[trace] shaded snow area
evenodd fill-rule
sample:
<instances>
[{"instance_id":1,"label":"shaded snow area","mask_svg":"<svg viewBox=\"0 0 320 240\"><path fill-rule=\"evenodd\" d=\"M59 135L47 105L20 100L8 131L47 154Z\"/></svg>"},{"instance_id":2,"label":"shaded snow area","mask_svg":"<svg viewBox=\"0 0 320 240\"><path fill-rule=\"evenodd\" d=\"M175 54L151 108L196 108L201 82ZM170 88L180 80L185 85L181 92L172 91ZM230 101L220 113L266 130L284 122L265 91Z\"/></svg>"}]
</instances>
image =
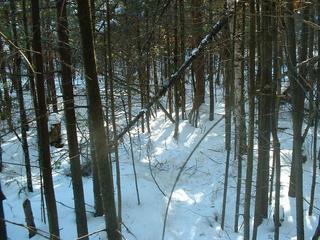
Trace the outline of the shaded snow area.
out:
<instances>
[{"instance_id":1,"label":"shaded snow area","mask_svg":"<svg viewBox=\"0 0 320 240\"><path fill-rule=\"evenodd\" d=\"M224 113L223 104L218 102L214 121L208 121L207 105L202 106L200 110L200 120L198 128L194 128L186 121L180 121L180 130L179 141L174 140L173 136L174 126L160 110L150 123L151 134L144 133L137 127L131 131L141 204L138 206L132 163L129 138L127 134L119 147L120 155L122 198L122 217L124 224L121 229L126 240L161 240L166 207L172 186L181 167L196 144L208 130ZM241 227L239 234L233 232L236 192L236 184L237 164L232 153L230 169L225 229L220 228L221 219L223 187L226 153L224 149L224 119L206 136L187 164L174 191L169 209L165 232L165 240L192 240L233 239L242 239L242 227L243 219L241 214L239 220ZM24 164L23 156L20 144L14 136L6 136L2 145L3 149L4 168L1 174L1 180L3 191L7 198L4 202L5 216L8 221L25 224L22 203L26 197L30 198L37 227L42 235L48 233L48 226L44 223L41 211L41 200L39 174L36 151L37 147L35 130L31 129L29 133L30 151L32 157L34 193L27 193L24 167L11 163ZM61 149L52 148L54 181L58 211L61 239L68 240L77 239L71 180L65 173L68 172L68 163L67 144L64 140L65 146ZM295 214L295 201L287 196L290 171L292 136L290 111L284 106L280 115L279 126L282 130L279 134L281 145L282 166L281 185L281 205L284 210L284 221L280 229L280 239L296 239ZM92 233L101 230L105 226L103 217L94 217L94 207L92 177L83 177L89 232ZM309 157L304 166L304 189L305 199L309 201L312 168L311 151L312 127L305 143L305 151ZM272 216L273 212L272 204L269 208L269 216L258 229L258 240L273 239L274 231ZM317 224L319 209L314 209L314 216L307 216L308 203L305 201L305 239L310 239ZM18 240L28 239L28 231L22 227L7 223L7 227L9 239ZM92 235L89 239L106 239L105 233L101 232ZM245 178L243 178L240 212L243 213L244 191ZM320 207L318 184L316 190L315 206ZM251 214L254 210L254 204L255 187L253 185ZM81 161L85 161L85 152L89 150L84 148ZM44 238L38 235L32 239L39 240ZM244 163L243 176L246 169Z\"/></svg>"}]
</instances>

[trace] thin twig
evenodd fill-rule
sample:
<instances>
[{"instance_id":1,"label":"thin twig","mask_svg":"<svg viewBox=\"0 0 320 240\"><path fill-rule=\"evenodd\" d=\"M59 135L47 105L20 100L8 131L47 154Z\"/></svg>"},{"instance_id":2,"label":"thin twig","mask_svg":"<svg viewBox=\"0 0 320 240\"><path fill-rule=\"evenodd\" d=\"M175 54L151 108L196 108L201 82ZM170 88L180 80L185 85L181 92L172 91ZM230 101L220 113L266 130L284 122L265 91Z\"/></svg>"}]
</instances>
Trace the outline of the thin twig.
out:
<instances>
[{"instance_id":1,"label":"thin twig","mask_svg":"<svg viewBox=\"0 0 320 240\"><path fill-rule=\"evenodd\" d=\"M151 159L150 155L149 144L151 140L150 139L148 143L147 152L148 164L150 173L153 180L159 190L163 195L164 197L168 197L167 196L163 190L162 190L155 177L153 173L152 167L151 164Z\"/></svg>"},{"instance_id":2,"label":"thin twig","mask_svg":"<svg viewBox=\"0 0 320 240\"><path fill-rule=\"evenodd\" d=\"M33 228L31 228L23 224L14 222L9 220L4 219L0 219L3 221L7 223L11 223L10 224L24 228L28 230L32 230L32 231L36 232L36 234L46 239L50 239L48 240L52 239L48 236L39 232L39 229L36 229L36 230ZM49 235L50 235L50 233L43 231L41 232L43 232ZM56 236L55 237L55 238L56 239L61 239Z\"/></svg>"},{"instance_id":3,"label":"thin twig","mask_svg":"<svg viewBox=\"0 0 320 240\"><path fill-rule=\"evenodd\" d=\"M128 228L124 222L121 222L122 225L126 228L127 232L133 236L134 236L135 239L137 239L137 238L133 232Z\"/></svg>"},{"instance_id":4,"label":"thin twig","mask_svg":"<svg viewBox=\"0 0 320 240\"><path fill-rule=\"evenodd\" d=\"M20 48L13 43L7 36L0 31L0 35L3 37L6 42L7 42L19 52L23 57L26 61L28 65L32 71L34 74L35 72L35 71L32 65L26 56L21 49L22 48Z\"/></svg>"},{"instance_id":5,"label":"thin twig","mask_svg":"<svg viewBox=\"0 0 320 240\"><path fill-rule=\"evenodd\" d=\"M168 214L169 208L173 194L173 193L178 182L182 173L190 159L191 159L191 157L195 151L199 146L201 143L205 138L217 125L219 123L223 120L225 116L223 115L216 123L211 126L207 132L203 135L199 141L195 146L185 161L181 167L179 172L176 178L170 193L166 209L163 226L162 236L162 240L164 240L165 235L166 225Z\"/></svg>"},{"instance_id":6,"label":"thin twig","mask_svg":"<svg viewBox=\"0 0 320 240\"><path fill-rule=\"evenodd\" d=\"M99 233L102 232L106 231L106 229L101 229L96 231L95 231L91 233L84 235L80 237L76 238L76 240L80 240L88 237Z\"/></svg>"},{"instance_id":7,"label":"thin twig","mask_svg":"<svg viewBox=\"0 0 320 240\"><path fill-rule=\"evenodd\" d=\"M310 205L310 202L305 198L302 199L306 202L306 203ZM315 206L312 207L314 208L320 212L320 208Z\"/></svg>"}]
</instances>

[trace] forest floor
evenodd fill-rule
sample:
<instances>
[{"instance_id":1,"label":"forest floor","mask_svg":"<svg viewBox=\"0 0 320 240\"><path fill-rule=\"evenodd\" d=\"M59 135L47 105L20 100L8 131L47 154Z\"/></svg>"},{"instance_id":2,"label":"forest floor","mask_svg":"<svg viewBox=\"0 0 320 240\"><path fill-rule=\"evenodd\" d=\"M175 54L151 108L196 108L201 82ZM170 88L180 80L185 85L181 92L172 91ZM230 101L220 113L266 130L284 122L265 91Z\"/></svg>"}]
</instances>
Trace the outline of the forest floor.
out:
<instances>
[{"instance_id":1,"label":"forest floor","mask_svg":"<svg viewBox=\"0 0 320 240\"><path fill-rule=\"evenodd\" d=\"M224 114L223 103L218 101L216 105L216 110L215 118L212 122L208 121L208 105L203 105L200 110L200 119L198 128L194 128L185 120L180 122L180 134L177 142L173 137L174 126L160 110L150 123L151 134L143 133L136 127L131 132L139 193L141 203L138 205L129 140L127 135L119 146L121 174L122 200L122 217L124 224L121 229L125 240L160 240L162 235L165 213L169 195L176 178L188 156L198 142L213 124ZM224 121L221 121L203 140L192 156L184 169L173 193L166 224L165 239L170 240L183 240L242 239L243 223L242 214L239 219L239 234L233 231L235 208L237 172L237 163L232 153L230 167L225 229L220 228L221 219L223 188L226 153L224 149ZM35 130L30 129L29 140L31 150L34 193L27 193L24 167L19 165L24 163L21 145L15 136L7 135L2 144L3 151L4 169L0 176L4 194L7 198L4 202L5 216L7 220L17 223L25 224L22 203L26 197L30 199L37 228L45 235L48 231L48 227L43 221L41 210L41 199L36 147L37 147ZM68 175L69 167L65 141L65 147L61 149L52 148L52 161L54 168L54 184L58 210L61 239L66 240L77 239L71 180ZM288 197L288 191L292 145L292 123L289 109L285 105L281 110L279 121L282 165L281 174L281 205L284 211L284 220L280 229L280 239L296 239L295 212L295 200ZM94 217L94 206L92 177L83 177L88 224L90 234L105 228L103 217ZM312 127L307 137L305 145L305 152L308 158L304 166L304 198L309 201L312 172L312 162L311 158L312 140ZM258 240L273 239L274 231L273 216L273 204L269 208L269 216L258 229ZM315 207L313 216L307 216L308 205L305 201L305 239L311 239L317 224L320 209ZM28 231L24 228L7 222L7 228L9 239L16 240L28 239ZM106 239L105 232L100 232L92 235L89 239ZM240 214L243 212L245 178L243 177ZM316 193L314 205L320 207L320 196ZM45 239L40 236L34 236L35 240ZM243 176L245 176L245 163L243 169ZM315 191L319 192L319 182ZM255 186L253 186L253 197Z\"/></svg>"}]
</instances>

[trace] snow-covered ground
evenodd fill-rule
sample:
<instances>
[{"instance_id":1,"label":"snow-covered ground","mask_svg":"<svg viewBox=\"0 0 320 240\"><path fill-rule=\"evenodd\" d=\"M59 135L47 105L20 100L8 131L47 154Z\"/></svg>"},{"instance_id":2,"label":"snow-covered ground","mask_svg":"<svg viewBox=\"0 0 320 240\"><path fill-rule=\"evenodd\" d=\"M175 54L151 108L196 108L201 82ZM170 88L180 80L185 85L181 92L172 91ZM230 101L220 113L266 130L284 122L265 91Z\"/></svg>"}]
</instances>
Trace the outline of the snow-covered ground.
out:
<instances>
[{"instance_id":1,"label":"snow-covered ground","mask_svg":"<svg viewBox=\"0 0 320 240\"><path fill-rule=\"evenodd\" d=\"M179 140L175 142L173 135L174 126L159 109L156 118L151 119L151 134L141 133L141 129L136 128L131 131L134 149L134 158L136 165L139 193L142 204L138 205L128 135L120 146L121 183L122 187L122 218L125 225L121 229L126 240L156 240L161 239L166 208L169 194L182 165L190 153L201 138L208 130L223 114L223 104L218 102L214 121L208 121L207 105L202 106L200 112L200 122L198 128L194 128L186 121L181 121L179 127L180 131ZM166 227L165 239L192 240L201 239L205 240L220 239L242 239L242 226L243 220L240 215L240 233L233 233L235 205L237 163L232 156L229 174L229 183L225 230L220 227L222 207L223 186L226 154L224 148L224 121L221 121L204 139L187 164L175 189L169 209ZM48 227L42 220L39 175L36 153L36 137L33 131L29 138L33 169L34 193L27 193L24 167L12 163L23 164L24 160L20 144L14 136L6 136L3 143L3 158L5 162L3 171L0 175L3 191L7 198L4 202L5 216L8 221L25 224L22 203L26 196L30 199L37 228L45 235L48 231ZM71 179L65 175L68 167L66 150L52 148L54 166L54 180L59 219L61 239L68 240L77 239L73 203ZM292 136L291 131L291 120L290 113L284 108L280 116L279 126L286 129L279 134L282 149L281 204L284 210L284 221L280 229L280 239L295 239L295 201L287 196L290 170ZM103 217L94 217L92 177L83 177L89 232L93 233L105 227ZM272 218L273 206L269 207L269 218L264 220L258 231L258 240L273 239L274 231ZM317 224L319 209L314 209L314 216L310 217L307 214L308 205L305 201L305 239L310 239ZM9 239L16 240L28 239L28 231L23 227L7 223L7 228ZM304 165L304 189L305 199L309 199L311 183L312 162L310 158ZM311 156L311 141L313 128L311 128L305 146L307 155ZM101 232L92 235L89 239L106 239L105 233ZM320 207L319 190L317 184L315 205ZM245 181L243 177L242 200L240 213L242 213L244 186ZM44 239L40 235L32 239ZM242 174L245 175L245 163ZM253 197L255 188L253 185Z\"/></svg>"}]
</instances>

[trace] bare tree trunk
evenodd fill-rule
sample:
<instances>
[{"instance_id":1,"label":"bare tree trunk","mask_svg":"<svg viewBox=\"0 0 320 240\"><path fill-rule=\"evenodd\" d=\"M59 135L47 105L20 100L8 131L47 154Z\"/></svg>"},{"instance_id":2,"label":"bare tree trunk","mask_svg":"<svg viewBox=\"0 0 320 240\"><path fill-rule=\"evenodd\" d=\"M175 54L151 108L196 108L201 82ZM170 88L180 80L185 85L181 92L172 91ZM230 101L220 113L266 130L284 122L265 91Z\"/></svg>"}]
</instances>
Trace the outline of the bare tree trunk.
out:
<instances>
[{"instance_id":1,"label":"bare tree trunk","mask_svg":"<svg viewBox=\"0 0 320 240\"><path fill-rule=\"evenodd\" d=\"M145 91L144 95L145 101L145 103L147 106L150 100L150 55L149 50L150 46L149 41L146 41L143 46L143 49L145 57L145 83L144 82L145 87ZM144 4L145 22L145 35L152 34L151 32L150 34L149 23L149 0L144 0ZM150 111L147 111L146 114L146 118L147 130L150 135L151 130L150 129Z\"/></svg>"},{"instance_id":2,"label":"bare tree trunk","mask_svg":"<svg viewBox=\"0 0 320 240\"><path fill-rule=\"evenodd\" d=\"M315 120L315 96L317 96L317 94L314 90L316 83L316 75L315 66L311 64L309 65L311 66L307 66L307 84L307 89L305 90L309 90L309 117L310 127L314 126ZM309 35L308 44L308 59L310 59L314 57L314 46L315 40L314 42L315 36L315 32L313 27L310 27L308 37ZM310 7L310 18L312 18L308 21L316 22L317 21L315 17L315 6Z\"/></svg>"},{"instance_id":3,"label":"bare tree trunk","mask_svg":"<svg viewBox=\"0 0 320 240\"><path fill-rule=\"evenodd\" d=\"M107 18L107 41L108 63L107 61L108 69L108 74L110 86L110 97L111 111L112 123L113 135L113 139L116 139L117 134L116 119L115 108L114 87L113 69L112 62L113 61L112 54L111 32L111 23L110 25L111 17L111 13L109 0L107 0L106 4ZM119 157L118 148L116 145L114 150L116 165L116 179L118 203L118 220L121 224L122 220L122 199L121 188L120 161ZM119 224L119 231L121 231L121 227Z\"/></svg>"},{"instance_id":4,"label":"bare tree trunk","mask_svg":"<svg viewBox=\"0 0 320 240\"><path fill-rule=\"evenodd\" d=\"M179 0L179 7L180 33L180 54L181 62L183 63L185 60L185 21L184 4L184 0ZM186 105L185 86L185 75L183 74L180 80L180 86L179 88L181 100L181 111L182 117L181 117L183 120L186 119Z\"/></svg>"},{"instance_id":5,"label":"bare tree trunk","mask_svg":"<svg viewBox=\"0 0 320 240\"><path fill-rule=\"evenodd\" d=\"M140 88L140 93L141 109L142 107L143 109L146 104L145 100L146 88L146 79L145 70L144 59L141 46L141 35L140 37L141 32L140 25L141 25L139 17L139 13L137 11L136 16L136 33L138 57L139 61L137 68L138 75ZM145 115L141 120L142 132L146 131L145 130Z\"/></svg>"},{"instance_id":6,"label":"bare tree trunk","mask_svg":"<svg viewBox=\"0 0 320 240\"><path fill-rule=\"evenodd\" d=\"M178 61L179 63L178 54L178 9L178 5L177 1L179 0L175 0L174 3L173 7L174 17L174 71L176 71L178 67ZM175 113L175 126L174 133L173 137L177 140L178 140L179 132L179 110L180 102L179 85L180 81L176 83L174 87L174 97L175 103L174 107Z\"/></svg>"},{"instance_id":7,"label":"bare tree trunk","mask_svg":"<svg viewBox=\"0 0 320 240\"><path fill-rule=\"evenodd\" d=\"M279 240L279 229L281 225L280 220L280 188L281 184L280 180L281 174L280 152L280 143L277 134L277 129L273 129L273 141L274 141L273 145L274 149L275 167L276 176L275 187L275 198L274 217L274 225L275 229L274 238L275 240Z\"/></svg>"},{"instance_id":8,"label":"bare tree trunk","mask_svg":"<svg viewBox=\"0 0 320 240\"><path fill-rule=\"evenodd\" d=\"M255 55L256 51L255 50L256 46L255 41L255 31L256 27L255 8L255 0L250 0L250 26L249 49L249 84L248 88L249 108L248 140L247 160L246 179L245 196L244 205L244 239L250 239L250 213L251 199L252 183L253 165L253 160L254 138L255 106L255 99L254 95L255 91Z\"/></svg>"},{"instance_id":9,"label":"bare tree trunk","mask_svg":"<svg viewBox=\"0 0 320 240\"><path fill-rule=\"evenodd\" d=\"M72 65L71 60L71 51L69 43L67 11L66 8L66 1L62 0L56 0L57 22L57 29L59 41L59 51L61 63L61 74L63 97L65 117L67 134L69 151L69 155L73 190L75 211L76 215L76 221L78 237L81 237L86 240L89 238L85 237L88 233L84 194L83 189L79 150L77 137L76 120L74 105L73 87L72 80L72 73L70 67Z\"/></svg>"},{"instance_id":10,"label":"bare tree trunk","mask_svg":"<svg viewBox=\"0 0 320 240\"><path fill-rule=\"evenodd\" d=\"M23 206L26 222L28 229L29 234L29 238L31 238L36 235L37 231L34 221L33 213L32 211L31 204L29 199L27 199L23 202Z\"/></svg>"},{"instance_id":11,"label":"bare tree trunk","mask_svg":"<svg viewBox=\"0 0 320 240\"><path fill-rule=\"evenodd\" d=\"M95 216L103 216L104 212L103 209L103 205L100 187L100 183L98 169L98 162L96 154L94 139L93 132L93 123L92 121L89 117L88 120L89 134L90 148L91 160L91 164L93 179L93 190L94 196ZM96 22L95 9L95 0L90 0L89 3L90 7L92 30L93 41L95 44L96 36L96 31L95 27ZM106 93L106 110L107 108L108 110L107 103L107 91ZM108 119L106 117L106 123L108 123ZM107 88L108 87L105 87L105 92ZM107 85L105 81L105 86ZM105 74L106 78L107 74ZM106 111L107 114L107 110Z\"/></svg>"},{"instance_id":12,"label":"bare tree trunk","mask_svg":"<svg viewBox=\"0 0 320 240\"><path fill-rule=\"evenodd\" d=\"M12 108L12 102L11 97L9 92L9 88L7 80L6 67L6 62L2 60L1 62L0 60L0 66L1 80L3 85L4 101L3 110L1 118L7 120L7 122L10 132L13 128L13 125L11 112ZM5 59L4 45L3 44L2 38L0 38L0 59Z\"/></svg>"},{"instance_id":13,"label":"bare tree trunk","mask_svg":"<svg viewBox=\"0 0 320 240\"><path fill-rule=\"evenodd\" d=\"M56 113L58 112L58 108L56 90L55 82L54 63L53 41L52 31L51 26L52 21L51 17L51 13L50 0L46 0L46 5L48 14L46 14L46 18L44 23L47 40L45 44L45 63L46 69L45 67L45 72L47 87L47 97L48 101L47 102L48 106L52 105L52 111Z\"/></svg>"},{"instance_id":14,"label":"bare tree trunk","mask_svg":"<svg viewBox=\"0 0 320 240\"><path fill-rule=\"evenodd\" d=\"M259 108L258 144L258 160L257 175L256 192L255 213L253 235L253 239L256 239L258 226L262 223L262 219L268 217L268 196L269 174L270 139L271 125L271 101L272 97L271 94L272 72L272 50L272 41L271 34L273 30L271 25L272 3L271 1L261 1L261 27L262 31L261 48L261 78L260 85Z\"/></svg>"},{"instance_id":15,"label":"bare tree trunk","mask_svg":"<svg viewBox=\"0 0 320 240\"><path fill-rule=\"evenodd\" d=\"M314 205L314 199L316 183L317 173L317 159L319 162L320 158L320 148L317 155L317 151L318 145L317 147L318 131L319 106L320 96L320 67L318 66L316 77L316 89L315 94L316 92L316 97L314 109L314 122L313 143L313 153L312 157L313 161L312 176L311 190L310 199L310 204L308 212L309 216L311 216L313 211ZM320 33L318 30L317 34L317 38L318 38L317 42L318 48L319 50L320 44ZM317 10L317 14L319 14L320 12L320 5L318 0ZM317 22L317 24L320 24L320 20L318 17Z\"/></svg>"},{"instance_id":16,"label":"bare tree trunk","mask_svg":"<svg viewBox=\"0 0 320 240\"><path fill-rule=\"evenodd\" d=\"M27 139L28 123L24 103L21 74L21 58L19 53L14 54L13 78L13 82L16 82L16 90L19 106L20 119L21 135L21 142L25 160L25 164L27 180L27 187L29 192L33 192L32 179L31 169L30 165L30 161L29 148ZM19 47L16 22L17 21L16 16L17 12L16 11L16 6L14 0L10 0L11 16L11 24L13 36L13 41L16 46Z\"/></svg>"},{"instance_id":17,"label":"bare tree trunk","mask_svg":"<svg viewBox=\"0 0 320 240\"><path fill-rule=\"evenodd\" d=\"M153 61L153 71L154 87L154 91L155 95L157 95L159 91L159 85L158 72L157 61L155 58Z\"/></svg>"},{"instance_id":18,"label":"bare tree trunk","mask_svg":"<svg viewBox=\"0 0 320 240\"><path fill-rule=\"evenodd\" d=\"M29 65L28 64L27 72L29 84L30 84L31 96L34 108L35 118L37 119L36 122L37 129L40 129L39 123L38 119L40 118L39 111L39 107L36 89L35 82L35 75L33 71ZM26 0L22 0L23 16L23 25L25 37L26 55L28 60L32 65L33 61L31 54L32 50L30 45L30 41L28 25L27 11L26 4ZM43 198L44 200L43 181L43 177L42 179L43 172L41 168L40 169L40 184L41 206L41 219L45 221L45 208ZM38 141L38 149L42 148L40 147L40 141ZM37 136L39 140L39 134L37 130Z\"/></svg>"},{"instance_id":19,"label":"bare tree trunk","mask_svg":"<svg viewBox=\"0 0 320 240\"><path fill-rule=\"evenodd\" d=\"M40 19L39 4L39 0L31 0L32 13L33 33L33 38L32 45L34 53L35 66L36 74L36 89L39 108L38 130L39 152L40 163L43 173L44 193L46 202L50 233L52 239L59 239L59 230L58 217L53 183L49 142L47 111L44 83L43 70L43 64L41 38Z\"/></svg>"},{"instance_id":20,"label":"bare tree trunk","mask_svg":"<svg viewBox=\"0 0 320 240\"><path fill-rule=\"evenodd\" d=\"M112 166L107 156L110 150L107 144L107 137L105 132L102 107L96 69L96 64L93 38L91 17L89 5L89 0L77 0L78 10L78 15L80 26L80 32L81 36L85 75L89 107L88 108L89 121L91 121L93 138L97 160L101 194L102 198L104 214L105 214L105 221L108 238L111 240L120 240L121 236L118 231L119 227L116 210L114 195L114 190L112 174Z\"/></svg>"},{"instance_id":21,"label":"bare tree trunk","mask_svg":"<svg viewBox=\"0 0 320 240\"><path fill-rule=\"evenodd\" d=\"M303 202L303 188L302 184L303 182L302 159L301 149L302 145L302 141L301 137L302 133L302 125L304 113L304 98L305 98L303 86L302 79L298 77L296 70L297 61L296 54L296 45L295 26L295 22L293 8L294 1L290 1L286 6L287 12L286 11L287 19L286 27L287 35L287 46L288 57L287 61L290 84L292 92L291 91L292 99L292 110L293 132L293 149L291 170L289 190L289 196L296 197L296 219L297 239L300 240L304 239L304 225Z\"/></svg>"},{"instance_id":22,"label":"bare tree trunk","mask_svg":"<svg viewBox=\"0 0 320 240\"><path fill-rule=\"evenodd\" d=\"M126 61L126 67L127 91L128 105L127 103L128 111L128 120L131 121L132 117L132 93L131 89L133 85L133 79L134 69L132 59L132 52L129 39L127 39L126 42L126 49L127 53L125 61ZM128 25L131 19L129 18L131 13L127 12L125 14L125 24ZM130 34L132 34L129 30L129 28L125 28L125 36L130 36ZM126 0L124 2L124 4L126 9L130 8L129 7L128 1Z\"/></svg>"},{"instance_id":23,"label":"bare tree trunk","mask_svg":"<svg viewBox=\"0 0 320 240\"><path fill-rule=\"evenodd\" d=\"M197 120L199 108L202 103L204 103L205 92L204 69L204 57L203 55L194 61L193 66L192 64L196 79L195 84L195 93L194 97L191 111L189 115L189 122L196 127L198 119ZM196 47L201 40L202 34L202 16L201 12L202 0L191 0L191 7L192 27L193 31L192 38L192 47Z\"/></svg>"},{"instance_id":24,"label":"bare tree trunk","mask_svg":"<svg viewBox=\"0 0 320 240\"><path fill-rule=\"evenodd\" d=\"M96 153L94 144L93 133L93 125L90 119L88 119L89 131L90 150L91 158L91 164L93 176L93 186L94 200L95 212L95 216L102 216L103 214L103 206L101 192L100 187L100 183L98 169L98 165Z\"/></svg>"},{"instance_id":25,"label":"bare tree trunk","mask_svg":"<svg viewBox=\"0 0 320 240\"><path fill-rule=\"evenodd\" d=\"M22 1L23 13L23 23L25 38L26 55L28 59L29 62L32 63L31 50L31 48L29 38L28 22L26 4L26 0L24 0ZM27 68L27 70L28 78L30 86L32 101L33 101L33 105L35 109L35 115L37 119L39 115L38 112L38 105L35 87L34 76L34 75L29 65Z\"/></svg>"},{"instance_id":26,"label":"bare tree trunk","mask_svg":"<svg viewBox=\"0 0 320 240\"><path fill-rule=\"evenodd\" d=\"M214 120L214 97L215 99L214 90L214 81L213 68L215 67L214 64L214 58L213 54L209 52L208 55L209 62L208 63L208 69L209 87L209 120L212 121ZM209 22L211 23L213 20L213 16L212 9L213 7L212 0L210 0L209 3Z\"/></svg>"},{"instance_id":27,"label":"bare tree trunk","mask_svg":"<svg viewBox=\"0 0 320 240\"><path fill-rule=\"evenodd\" d=\"M273 71L274 71L272 88L273 88L272 112L272 127L273 149L273 154L275 173L275 190L274 225L275 229L274 238L275 240L279 240L279 229L281 224L280 221L280 200L281 178L281 170L280 147L280 143L278 137L278 123L279 107L279 103L281 92L281 86L280 59L281 51L279 51L279 40L278 36L279 26L279 5L278 1L272 4L272 12L273 12L272 16L277 16L273 20L273 25L275 26L274 33L274 39L273 44L274 42L273 51L274 52ZM271 203L271 196L270 201ZM272 187L272 181L271 184Z\"/></svg>"},{"instance_id":28,"label":"bare tree trunk","mask_svg":"<svg viewBox=\"0 0 320 240\"><path fill-rule=\"evenodd\" d=\"M170 75L172 71L171 67L172 63L171 58L171 53L170 36L170 28L169 24L167 24L166 29L166 51L167 57L166 55L165 71L165 78L168 78ZM170 115L172 116L173 110L173 98L172 89L169 89L168 92L167 100L169 107L168 105Z\"/></svg>"},{"instance_id":29,"label":"bare tree trunk","mask_svg":"<svg viewBox=\"0 0 320 240\"><path fill-rule=\"evenodd\" d=\"M224 229L226 206L228 186L229 166L230 162L231 142L231 116L232 112L231 107L231 83L233 80L233 74L232 67L233 69L233 64L231 60L231 55L230 48L226 47L223 51L223 60L225 60L224 76L225 82L224 80L225 95L224 100L225 98L225 148L227 152L224 179L224 189L223 196L222 211L221 228ZM224 31L223 30L223 35L225 39L229 39L230 34L230 30L228 25ZM227 41L228 46L231 46L231 40Z\"/></svg>"},{"instance_id":30,"label":"bare tree trunk","mask_svg":"<svg viewBox=\"0 0 320 240\"><path fill-rule=\"evenodd\" d=\"M235 97L236 101L235 108L236 127L237 131L236 138L235 142L236 142L238 147L236 152L236 156L238 161L237 186L236 201L235 220L234 227L234 231L238 233L238 226L239 216L241 191L242 175L242 165L243 155L246 150L246 137L243 137L246 135L245 124L244 99L244 46L245 38L244 40L245 22L245 3L242 3L242 5L239 4L240 9L236 12L234 16L237 17L238 15L242 17L235 20L236 36L234 36L235 44L235 59L234 66L239 69L235 72Z\"/></svg>"}]
</instances>

